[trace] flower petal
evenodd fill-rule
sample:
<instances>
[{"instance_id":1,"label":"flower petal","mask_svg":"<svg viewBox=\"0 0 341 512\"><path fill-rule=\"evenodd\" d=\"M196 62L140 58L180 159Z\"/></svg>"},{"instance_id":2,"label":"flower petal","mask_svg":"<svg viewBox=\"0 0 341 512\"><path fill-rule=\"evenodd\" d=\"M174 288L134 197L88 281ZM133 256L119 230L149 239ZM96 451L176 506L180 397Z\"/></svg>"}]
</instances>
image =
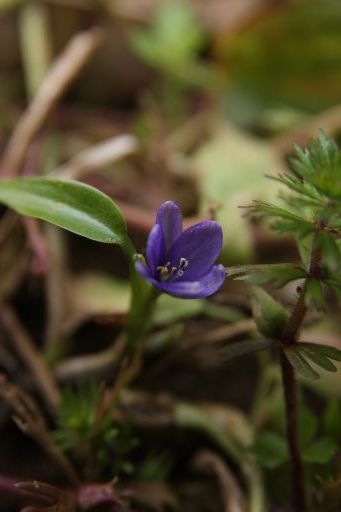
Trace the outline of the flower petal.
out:
<instances>
[{"instance_id":1,"label":"flower petal","mask_svg":"<svg viewBox=\"0 0 341 512\"><path fill-rule=\"evenodd\" d=\"M159 224L155 224L152 229L148 237L146 254L148 266L152 275L155 277L157 266L167 263L165 261L165 251L164 238L161 226Z\"/></svg>"},{"instance_id":2,"label":"flower petal","mask_svg":"<svg viewBox=\"0 0 341 512\"><path fill-rule=\"evenodd\" d=\"M154 279L148 267L147 267L140 261L136 261L135 263L135 267L136 269L142 277L148 280L153 280L154 282Z\"/></svg>"},{"instance_id":3,"label":"flower petal","mask_svg":"<svg viewBox=\"0 0 341 512\"><path fill-rule=\"evenodd\" d=\"M225 279L226 275L225 269L223 265L216 265L204 276L200 280L194 281L187 281L165 282L158 281L153 278L147 277L148 280L156 287L165 293L180 298L201 298L210 296L218 290L222 285Z\"/></svg>"},{"instance_id":4,"label":"flower petal","mask_svg":"<svg viewBox=\"0 0 341 512\"><path fill-rule=\"evenodd\" d=\"M218 223L213 221L206 221L194 225L182 233L180 237L175 242L171 248L167 257L173 267L178 267L181 258L185 258L188 262L188 266L186 269L182 279L186 281L195 281L206 274L216 261L221 251L223 238L222 229Z\"/></svg>"},{"instance_id":5,"label":"flower petal","mask_svg":"<svg viewBox=\"0 0 341 512\"><path fill-rule=\"evenodd\" d=\"M164 238L166 253L177 238L181 235L182 231L182 215L181 210L175 202L171 201L167 201L162 204L158 211L156 219L156 223L161 226Z\"/></svg>"}]
</instances>

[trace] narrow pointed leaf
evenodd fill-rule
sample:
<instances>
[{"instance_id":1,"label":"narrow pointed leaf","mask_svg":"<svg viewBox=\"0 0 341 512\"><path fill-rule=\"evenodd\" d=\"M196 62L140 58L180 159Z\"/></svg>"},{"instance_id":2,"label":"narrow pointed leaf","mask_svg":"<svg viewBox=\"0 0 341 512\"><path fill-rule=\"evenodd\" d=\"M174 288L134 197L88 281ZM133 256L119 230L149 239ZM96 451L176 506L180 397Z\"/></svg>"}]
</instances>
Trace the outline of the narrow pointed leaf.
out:
<instances>
[{"instance_id":1,"label":"narrow pointed leaf","mask_svg":"<svg viewBox=\"0 0 341 512\"><path fill-rule=\"evenodd\" d=\"M284 347L284 352L288 360L294 369L303 376L307 378L314 379L318 379L320 378L319 374L315 371L297 349L296 347Z\"/></svg>"},{"instance_id":2,"label":"narrow pointed leaf","mask_svg":"<svg viewBox=\"0 0 341 512\"><path fill-rule=\"evenodd\" d=\"M334 347L328 345L311 343L307 342L301 342L300 345L310 351L310 352L319 353L333 360L337 361L341 361L341 350L338 349Z\"/></svg>"},{"instance_id":3,"label":"narrow pointed leaf","mask_svg":"<svg viewBox=\"0 0 341 512\"><path fill-rule=\"evenodd\" d=\"M282 287L291 281L306 278L306 271L300 267L287 262L283 264L246 265L228 267L227 271L230 278L242 280L247 280L253 284L258 285L269 283L273 284L277 288Z\"/></svg>"},{"instance_id":4,"label":"narrow pointed leaf","mask_svg":"<svg viewBox=\"0 0 341 512\"><path fill-rule=\"evenodd\" d=\"M20 214L38 218L90 239L101 242L123 244L126 238L126 226L120 210L110 198L95 188L75 181L66 181L43 178L17 178L0 180L0 202L13 209Z\"/></svg>"},{"instance_id":5,"label":"narrow pointed leaf","mask_svg":"<svg viewBox=\"0 0 341 512\"><path fill-rule=\"evenodd\" d=\"M260 339L258 340L252 340L237 342L228 345L221 350L221 354L223 358L227 360L242 356L251 353L266 349L271 347L273 343L273 340L265 339Z\"/></svg>"},{"instance_id":6,"label":"narrow pointed leaf","mask_svg":"<svg viewBox=\"0 0 341 512\"><path fill-rule=\"evenodd\" d=\"M336 372L337 370L336 366L324 355L321 353L317 351L311 351L308 349L304 347L300 347L300 352L302 356L307 358L314 363L327 371Z\"/></svg>"}]
</instances>

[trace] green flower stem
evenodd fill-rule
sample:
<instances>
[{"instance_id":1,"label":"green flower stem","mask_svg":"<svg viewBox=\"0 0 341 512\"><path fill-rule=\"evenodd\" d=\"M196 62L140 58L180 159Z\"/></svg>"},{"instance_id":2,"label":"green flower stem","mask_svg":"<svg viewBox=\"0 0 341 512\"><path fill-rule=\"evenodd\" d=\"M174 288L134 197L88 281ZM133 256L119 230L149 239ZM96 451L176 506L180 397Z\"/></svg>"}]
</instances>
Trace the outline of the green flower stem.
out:
<instances>
[{"instance_id":1,"label":"green flower stem","mask_svg":"<svg viewBox=\"0 0 341 512\"><path fill-rule=\"evenodd\" d=\"M127 236L125 243L122 247L124 253L128 260L132 294L130 308L128 316L128 322L126 328L127 343L129 347L136 347L143 337L150 323L153 309L155 302L159 295L159 292L139 275L135 268L135 263L137 255L135 248L130 239Z\"/></svg>"}]
</instances>

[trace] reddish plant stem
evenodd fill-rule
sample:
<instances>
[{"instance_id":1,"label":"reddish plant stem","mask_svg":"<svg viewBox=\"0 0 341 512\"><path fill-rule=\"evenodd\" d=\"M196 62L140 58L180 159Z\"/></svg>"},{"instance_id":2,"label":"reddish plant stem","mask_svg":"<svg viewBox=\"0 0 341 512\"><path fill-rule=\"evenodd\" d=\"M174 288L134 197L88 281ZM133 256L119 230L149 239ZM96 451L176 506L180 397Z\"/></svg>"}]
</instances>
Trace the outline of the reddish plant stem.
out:
<instances>
[{"instance_id":1,"label":"reddish plant stem","mask_svg":"<svg viewBox=\"0 0 341 512\"><path fill-rule=\"evenodd\" d=\"M303 463L301 458L298 431L298 387L295 372L293 368L287 359L282 349L280 355L280 360L286 412L286 433L291 462L292 470L291 476L293 512L307 512L305 481Z\"/></svg>"},{"instance_id":2,"label":"reddish plant stem","mask_svg":"<svg viewBox=\"0 0 341 512\"><path fill-rule=\"evenodd\" d=\"M19 497L20 495L20 491L16 488L15 484L16 484L18 480L6 475L0 474L0 495L8 497L12 496L15 497Z\"/></svg>"},{"instance_id":3,"label":"reddish plant stem","mask_svg":"<svg viewBox=\"0 0 341 512\"><path fill-rule=\"evenodd\" d=\"M305 304L305 297L306 287L305 285L300 293L299 297L293 310L286 326L281 336L281 342L286 345L292 344L296 342L297 335L304 318L307 311L307 308Z\"/></svg>"},{"instance_id":4,"label":"reddish plant stem","mask_svg":"<svg viewBox=\"0 0 341 512\"><path fill-rule=\"evenodd\" d=\"M298 386L295 371L288 360L282 346L292 345L297 342L298 333L307 311L305 300L306 288L307 280L299 294L298 299L285 328L281 336L281 340L282 347L280 351L280 359L286 414L286 433L292 469L292 506L293 512L307 512L308 510L303 462L301 456L300 449L298 425ZM309 269L308 274L312 277L319 276L320 271L321 251L316 241L316 236L313 241Z\"/></svg>"},{"instance_id":5,"label":"reddish plant stem","mask_svg":"<svg viewBox=\"0 0 341 512\"><path fill-rule=\"evenodd\" d=\"M293 512L307 512L305 481L303 463L301 458L298 431L298 386L295 371L287 359L283 349L280 350L280 360L286 415L286 434L292 469L291 481L292 487L292 498ZM282 345L291 345L296 342L297 335L307 310L305 303L305 295L306 287L304 286L281 337Z\"/></svg>"}]
</instances>

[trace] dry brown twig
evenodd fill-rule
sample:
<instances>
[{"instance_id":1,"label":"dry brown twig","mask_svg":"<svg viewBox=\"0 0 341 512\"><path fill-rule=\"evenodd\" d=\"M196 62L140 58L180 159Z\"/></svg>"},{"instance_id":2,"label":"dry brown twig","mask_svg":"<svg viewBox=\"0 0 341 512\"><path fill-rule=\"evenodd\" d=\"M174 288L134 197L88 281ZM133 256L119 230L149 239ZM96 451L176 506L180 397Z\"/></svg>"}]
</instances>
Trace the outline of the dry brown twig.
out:
<instances>
[{"instance_id":1,"label":"dry brown twig","mask_svg":"<svg viewBox=\"0 0 341 512\"><path fill-rule=\"evenodd\" d=\"M135 424L143 428L159 428L171 426L174 426L175 422L175 413L176 404L173 398L166 394L157 394L144 391L128 389L124 389L120 396L120 408L124 415L128 417Z\"/></svg>"},{"instance_id":2,"label":"dry brown twig","mask_svg":"<svg viewBox=\"0 0 341 512\"><path fill-rule=\"evenodd\" d=\"M22 325L19 319L12 308L8 305L2 305L0 311L0 320L4 328L10 335L15 346L16 350L27 365L32 373L39 389L47 404L52 413L54 413L59 403L60 396L58 387L52 373L47 366L39 351Z\"/></svg>"},{"instance_id":3,"label":"dry brown twig","mask_svg":"<svg viewBox=\"0 0 341 512\"><path fill-rule=\"evenodd\" d=\"M70 358L58 364L54 369L57 379L63 381L73 379L78 380L86 378L87 379L100 374L116 364L121 358L126 347L126 340L124 335L120 335L107 349L97 353Z\"/></svg>"},{"instance_id":4,"label":"dry brown twig","mask_svg":"<svg viewBox=\"0 0 341 512\"><path fill-rule=\"evenodd\" d=\"M198 470L207 472L213 472L217 477L220 489L225 512L246 512L246 506L245 499L238 483L235 477L222 458L216 453L209 451L202 451L194 458L194 467Z\"/></svg>"},{"instance_id":5,"label":"dry brown twig","mask_svg":"<svg viewBox=\"0 0 341 512\"><path fill-rule=\"evenodd\" d=\"M138 150L139 146L137 138L135 136L128 134L123 134L100 142L82 151L76 155L69 161L55 170L53 174L60 178L79 179L91 170L100 168L118 161L134 153Z\"/></svg>"},{"instance_id":6,"label":"dry brown twig","mask_svg":"<svg viewBox=\"0 0 341 512\"><path fill-rule=\"evenodd\" d=\"M227 341L239 335L248 333L253 331L257 328L254 319L244 319L234 323L221 326L204 333L197 336L193 339L189 339L187 345L184 345L184 349L189 346L196 346L200 344L213 344L224 341Z\"/></svg>"},{"instance_id":7,"label":"dry brown twig","mask_svg":"<svg viewBox=\"0 0 341 512\"><path fill-rule=\"evenodd\" d=\"M103 41L103 34L101 30L96 27L88 31L80 33L73 37L63 52L56 60L52 66L40 87L35 97L27 109L23 114L14 131L3 156L1 167L7 175L15 176L19 173L26 155L29 147L37 133L41 130L49 114L70 84L76 77Z\"/></svg>"},{"instance_id":8,"label":"dry brown twig","mask_svg":"<svg viewBox=\"0 0 341 512\"><path fill-rule=\"evenodd\" d=\"M142 348L140 345L132 355L125 360L123 360L116 379L114 383L111 387L106 388L104 382L100 386L94 421L92 427L88 449L87 460L85 468L85 476L90 479L93 475L95 465L96 447L95 441L100 429L103 419L114 411L114 407L122 390L128 385L138 372L141 364Z\"/></svg>"},{"instance_id":9,"label":"dry brown twig","mask_svg":"<svg viewBox=\"0 0 341 512\"><path fill-rule=\"evenodd\" d=\"M18 386L8 381L5 375L0 374L0 396L14 412L13 419L21 431L33 438L46 452L55 462L60 468L71 483L77 487L79 483L79 479L77 474L71 463L59 449L52 438L47 427L44 417L36 403L25 391Z\"/></svg>"},{"instance_id":10,"label":"dry brown twig","mask_svg":"<svg viewBox=\"0 0 341 512\"><path fill-rule=\"evenodd\" d=\"M179 360L184 358L184 354L191 353L191 361L195 357L196 364L208 366L215 366L223 361L215 349L215 345L223 342L228 343L234 338L241 335L245 335L253 332L256 328L254 320L250 318L247 318L234 323L220 326L202 333L198 333L187 336L175 350L163 357L163 359L156 362L150 371L156 371L160 372L165 367Z\"/></svg>"}]
</instances>

